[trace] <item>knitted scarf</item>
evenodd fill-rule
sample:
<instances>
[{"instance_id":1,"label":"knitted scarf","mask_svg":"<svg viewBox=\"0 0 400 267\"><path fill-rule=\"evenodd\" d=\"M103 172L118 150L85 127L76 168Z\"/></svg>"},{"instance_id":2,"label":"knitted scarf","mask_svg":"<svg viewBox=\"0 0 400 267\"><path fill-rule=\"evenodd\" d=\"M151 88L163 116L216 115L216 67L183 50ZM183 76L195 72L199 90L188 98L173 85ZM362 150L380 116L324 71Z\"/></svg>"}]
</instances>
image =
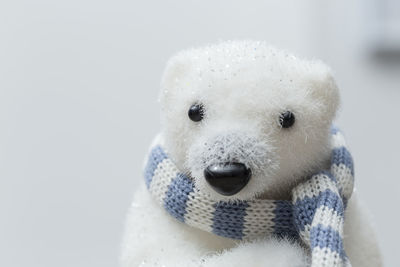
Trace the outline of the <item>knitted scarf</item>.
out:
<instances>
[{"instance_id":1,"label":"knitted scarf","mask_svg":"<svg viewBox=\"0 0 400 267\"><path fill-rule=\"evenodd\" d=\"M156 142L150 152L145 169L145 182L152 196L164 207L167 212L180 221L192 226L224 237L241 240L249 240L270 235L300 239L311 252L311 267L351 266L345 253L343 243L343 230L345 206L353 191L354 177L353 161L351 155L346 147L343 135L335 127L331 131L332 136L331 163L329 170L323 170L313 175L309 179L295 187L292 191L292 201L282 200L258 199L247 201L226 202L212 200L195 188L193 180L178 169L163 148L162 142Z\"/></svg>"}]
</instances>

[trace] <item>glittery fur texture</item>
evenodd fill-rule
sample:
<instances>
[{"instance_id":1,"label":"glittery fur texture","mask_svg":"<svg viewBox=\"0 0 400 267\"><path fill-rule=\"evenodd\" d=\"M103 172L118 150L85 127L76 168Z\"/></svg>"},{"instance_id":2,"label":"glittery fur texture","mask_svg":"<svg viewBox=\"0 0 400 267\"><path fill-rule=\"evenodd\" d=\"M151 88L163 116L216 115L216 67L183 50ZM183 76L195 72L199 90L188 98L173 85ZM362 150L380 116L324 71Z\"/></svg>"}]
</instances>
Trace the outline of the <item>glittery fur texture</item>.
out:
<instances>
[{"instance_id":1,"label":"glittery fur texture","mask_svg":"<svg viewBox=\"0 0 400 267\"><path fill-rule=\"evenodd\" d=\"M253 198L262 193L268 193L274 197L278 194L287 194L296 180L318 169L329 159L329 129L339 103L339 94L329 68L319 61L306 61L260 42L227 42L216 45L181 52L170 60L163 78L161 98L163 127L166 138L166 147L180 169L184 169L196 179L196 185L206 191L215 198L224 198L208 188L202 175L200 158L210 156L209 148L215 144L214 138L223 139L230 144L230 152L234 154L243 147L240 143L243 138L228 138L231 133L253 139L253 144L263 144L262 153L269 154L245 159L248 165L256 165L265 155L271 163L260 168L253 169L254 174L248 186L236 195L235 199L246 199ZM296 115L296 123L290 130L284 131L278 126L279 115L288 109ZM201 103L204 107L204 119L199 123L194 123L187 118L187 110L194 103Z\"/></svg>"},{"instance_id":2,"label":"glittery fur texture","mask_svg":"<svg viewBox=\"0 0 400 267\"><path fill-rule=\"evenodd\" d=\"M324 168L329 160L329 129L339 104L338 90L328 67L319 61L307 61L271 47L262 42L243 41L239 42L226 42L202 48L188 50L178 54L170 60L163 78L161 96L163 127L166 148L178 167L193 178L197 187L212 199L229 201L246 200L257 198L288 198L291 189L309 174ZM123 266L191 266L218 266L245 266L307 266L308 254L297 244L287 240L276 240L267 237L247 243L240 243L197 230L172 220L151 199L142 188L137 194L128 219L122 258ZM348 211L346 215L344 244L353 266L381 266L379 252L369 221L353 195L348 204ZM209 188L202 176L202 168L211 162L233 158L242 161L255 172L248 185L241 192L231 197L222 197ZM196 124L188 119L187 111L194 102L204 104L204 120ZM289 129L280 128L278 122L280 113L291 110L296 116L295 125ZM354 226L356 222L363 222L358 228Z\"/></svg>"}]
</instances>

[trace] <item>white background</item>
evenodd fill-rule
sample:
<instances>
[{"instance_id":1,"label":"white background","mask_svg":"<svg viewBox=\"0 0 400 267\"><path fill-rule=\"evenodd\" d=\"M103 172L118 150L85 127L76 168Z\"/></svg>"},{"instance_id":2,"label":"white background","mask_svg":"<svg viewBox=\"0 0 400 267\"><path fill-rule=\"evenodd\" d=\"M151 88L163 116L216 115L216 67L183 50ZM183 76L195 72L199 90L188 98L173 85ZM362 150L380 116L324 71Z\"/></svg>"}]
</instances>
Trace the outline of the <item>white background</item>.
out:
<instances>
[{"instance_id":1,"label":"white background","mask_svg":"<svg viewBox=\"0 0 400 267\"><path fill-rule=\"evenodd\" d=\"M372 1L349 1L227 1L90 1L84 0L54 1L2 1L0 3L0 266L63 267L117 266L117 262L125 215L136 185L142 182L141 167L144 154L153 136L159 129L159 117L157 99L160 78L165 63L169 56L178 50L220 40L248 38L267 41L305 56L321 58L334 68L342 92L343 104L337 124L346 132L348 142L355 157L357 190L375 218L377 230L387 266L397 266L400 218L399 214L400 194L399 158L400 144L400 64L398 53L381 58L372 54L375 11Z\"/></svg>"}]
</instances>

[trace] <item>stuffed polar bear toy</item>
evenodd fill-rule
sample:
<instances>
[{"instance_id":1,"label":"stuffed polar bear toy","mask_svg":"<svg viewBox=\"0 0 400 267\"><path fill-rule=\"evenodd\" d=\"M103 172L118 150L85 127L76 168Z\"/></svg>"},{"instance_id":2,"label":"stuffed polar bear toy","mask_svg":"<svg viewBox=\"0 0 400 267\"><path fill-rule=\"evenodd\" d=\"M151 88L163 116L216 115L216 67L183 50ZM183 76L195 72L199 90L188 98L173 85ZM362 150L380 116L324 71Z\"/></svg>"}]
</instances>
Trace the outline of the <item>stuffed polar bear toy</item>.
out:
<instances>
[{"instance_id":1,"label":"stuffed polar bear toy","mask_svg":"<svg viewBox=\"0 0 400 267\"><path fill-rule=\"evenodd\" d=\"M308 61L272 47L263 42L245 41L231 41L180 52L169 61L162 80L160 101L161 105L162 131L155 139L146 160L143 184L136 193L128 215L122 251L122 266L283 266L382 266L379 251L370 222L353 191L354 178L353 161L340 131L332 124L339 105L339 92L329 68L320 61Z\"/></svg>"}]
</instances>

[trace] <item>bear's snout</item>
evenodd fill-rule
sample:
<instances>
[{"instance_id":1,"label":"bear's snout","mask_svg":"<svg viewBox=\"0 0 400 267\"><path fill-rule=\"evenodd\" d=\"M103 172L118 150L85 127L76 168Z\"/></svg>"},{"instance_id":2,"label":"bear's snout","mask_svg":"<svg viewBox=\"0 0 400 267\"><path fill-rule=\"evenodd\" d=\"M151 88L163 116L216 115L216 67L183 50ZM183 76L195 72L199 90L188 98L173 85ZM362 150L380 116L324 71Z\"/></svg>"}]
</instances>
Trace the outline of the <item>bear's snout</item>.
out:
<instances>
[{"instance_id":1,"label":"bear's snout","mask_svg":"<svg viewBox=\"0 0 400 267\"><path fill-rule=\"evenodd\" d=\"M271 139L264 133L259 133L254 130L243 130L243 128L248 129L255 129L245 124L241 124L237 126L229 125L224 130L220 130L221 125L216 126L217 130L211 132L206 134L201 134L190 146L186 158L186 164L188 171L195 181L195 186L201 191L216 200L233 200L240 199L242 200L254 198L258 193L265 191L268 183L277 166L277 158L274 152ZM208 125L211 129L214 125Z\"/></svg>"},{"instance_id":2,"label":"bear's snout","mask_svg":"<svg viewBox=\"0 0 400 267\"><path fill-rule=\"evenodd\" d=\"M225 163L223 164L214 164L207 167L204 171L204 176L209 185L217 192L225 196L230 196L234 195L244 188L250 180L251 176L251 169L246 167L243 163Z\"/></svg>"}]
</instances>

